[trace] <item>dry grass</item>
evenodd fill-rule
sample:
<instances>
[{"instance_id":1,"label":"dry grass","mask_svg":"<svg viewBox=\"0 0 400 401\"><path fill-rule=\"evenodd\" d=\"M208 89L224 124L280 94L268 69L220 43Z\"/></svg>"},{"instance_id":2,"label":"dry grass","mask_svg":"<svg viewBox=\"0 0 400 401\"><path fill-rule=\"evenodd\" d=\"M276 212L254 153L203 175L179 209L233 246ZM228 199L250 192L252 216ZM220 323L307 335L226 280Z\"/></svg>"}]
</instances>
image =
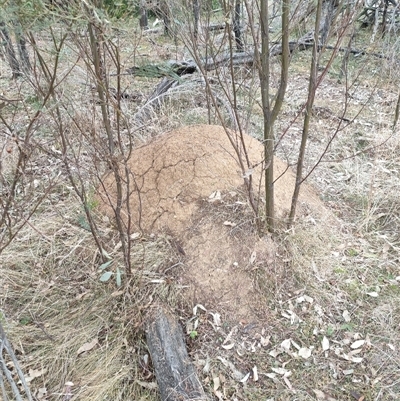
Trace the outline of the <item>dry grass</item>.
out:
<instances>
[{"instance_id":1,"label":"dry grass","mask_svg":"<svg viewBox=\"0 0 400 401\"><path fill-rule=\"evenodd\" d=\"M62 398L66 381L73 381L72 394L80 399L103 400L107 398L118 399L154 399L154 393L137 383L141 380L146 381L150 378L148 368L143 359L147 353L143 340L142 317L147 305L154 299L161 299L175 306L177 291L168 284L164 271L175 264L174 253L165 237L137 238L132 245L132 257L135 273L124 290L116 287L113 281L107 284L100 283L98 267L101 262L90 232L79 226L76 211L76 201L72 198L67 202L42 212L20 234L18 239L2 253L1 305L3 325L18 354L21 365L25 372L44 370L30 383L34 395L41 388L46 388L49 399ZM88 352L77 353L78 349L96 338L98 343ZM114 267L118 264L118 252L109 254L115 260ZM61 216L70 215L72 223L68 224ZM111 236L109 245L115 240Z\"/></svg>"}]
</instances>

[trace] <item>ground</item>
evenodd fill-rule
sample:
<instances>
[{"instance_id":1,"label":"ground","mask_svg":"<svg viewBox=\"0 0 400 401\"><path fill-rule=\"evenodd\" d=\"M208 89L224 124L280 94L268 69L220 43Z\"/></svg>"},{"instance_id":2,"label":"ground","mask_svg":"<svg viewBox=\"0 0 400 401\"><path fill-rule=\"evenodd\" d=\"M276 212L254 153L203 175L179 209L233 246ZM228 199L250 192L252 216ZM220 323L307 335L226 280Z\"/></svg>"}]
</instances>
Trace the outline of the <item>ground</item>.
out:
<instances>
[{"instance_id":1,"label":"ground","mask_svg":"<svg viewBox=\"0 0 400 401\"><path fill-rule=\"evenodd\" d=\"M62 161L58 154L59 144L51 135L50 116L44 115L37 142L53 148L52 152L37 151L30 167L36 196L41 195L51 177L55 189L1 255L0 294L1 320L36 398L53 400L73 394L75 399L157 400L156 382L144 339L144 321L147 309L159 300L169 305L182 323L190 353L207 393L220 400L396 400L399 396L399 342L398 191L399 183L398 132L391 129L396 92L388 81L379 81L377 75L368 76L353 91L338 81L334 64L320 87L314 108L306 165L310 176L303 187L296 224L288 229L285 220L293 191L294 175L292 168L276 181L279 228L273 236L257 231L239 168L223 127L203 124L209 121L203 86L196 81L171 94L150 114L145 127L135 130L135 147L128 165L142 180L137 184L146 198L141 213L135 216L131 234L133 276L118 287L114 279L101 282L103 260L89 231L80 201L67 179ZM276 133L281 140L277 152L277 176L295 161L302 126L301 109L307 94L309 55L299 53L292 59L292 72L282 116L277 121ZM78 64L75 76L67 78L63 94L77 102L68 111L85 134L98 125L99 107L90 97L90 86L76 79L83 70ZM102 186L92 186L91 206L102 238L106 239L111 273L122 267L121 246ZM4 112L20 130L25 124L24 116L35 111L35 103L22 81L11 82L3 75L1 82L5 95L20 94L30 107ZM262 128L258 104L254 101L251 118L244 121L251 158L258 161L262 152L259 140ZM156 39L159 59L184 54L183 44L174 53L164 37L151 34L144 37L141 52L146 55ZM18 151L14 141L2 133L2 176L10 175ZM78 166L87 182L94 183L90 147L81 152ZM136 124L135 115L142 108L126 101L122 106L129 124ZM135 79L134 84L147 96L158 81ZM114 196L113 182L104 166L100 168L108 195ZM384 68L375 60L353 59L353 66L368 62L369 72ZM317 168L313 169L338 129L338 133ZM245 83L250 77L245 69L236 71ZM247 99L239 92L240 109L244 112ZM138 210L134 189L130 197L132 209ZM343 103L343 93L350 93L348 104ZM132 60L125 54L127 67Z\"/></svg>"}]
</instances>

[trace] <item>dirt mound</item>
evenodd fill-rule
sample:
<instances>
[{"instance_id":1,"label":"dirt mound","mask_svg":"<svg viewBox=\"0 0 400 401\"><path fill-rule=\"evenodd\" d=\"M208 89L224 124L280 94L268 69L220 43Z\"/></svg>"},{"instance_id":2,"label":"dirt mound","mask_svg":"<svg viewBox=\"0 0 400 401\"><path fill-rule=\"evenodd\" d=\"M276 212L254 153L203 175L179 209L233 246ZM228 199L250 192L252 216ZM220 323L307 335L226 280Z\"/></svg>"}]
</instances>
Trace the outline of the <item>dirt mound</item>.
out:
<instances>
[{"instance_id":1,"label":"dirt mound","mask_svg":"<svg viewBox=\"0 0 400 401\"><path fill-rule=\"evenodd\" d=\"M198 200L206 199L215 191L224 192L234 190L244 191L243 180L236 155L223 128L219 126L198 125L185 127L160 137L148 144L134 150L129 162L132 189L128 196L135 230L155 231L167 228L177 234L190 225L190 218L198 208ZM289 208L295 180L293 173L284 162L275 157L275 173L278 178L275 189L277 216L281 218ZM258 165L263 158L263 149L260 142L246 134L245 141L250 160L254 165ZM115 201L115 186L113 176L111 175L104 180L108 195ZM306 199L310 202L318 201L316 196L308 187L303 186L301 202ZM254 171L255 182L259 182L260 171ZM106 212L112 216L110 207L105 206Z\"/></svg>"},{"instance_id":2,"label":"dirt mound","mask_svg":"<svg viewBox=\"0 0 400 401\"><path fill-rule=\"evenodd\" d=\"M267 238L259 239L252 223L253 216L244 194L243 178L233 149L223 128L219 126L198 125L185 127L158 138L145 146L135 149L129 162L133 190L129 194L129 202L135 230L156 231L166 231L172 235L181 254L185 254L185 265L183 281L191 284L189 292L195 302L200 302L210 308L220 308L234 314L236 318L254 316L252 312L256 309L253 283L249 272L260 267L266 269L274 263L276 250L273 241ZM281 217L289 210L295 179L293 172L280 159L275 159L275 173L278 178L275 188L277 216ZM303 185L298 212L302 213L317 209L324 213L324 207L310 187ZM245 141L251 163L258 166L263 157L263 146L255 139L246 135ZM115 185L111 175L104 180L108 196L115 199ZM260 182L260 171L254 171L255 182ZM112 216L110 206L103 206L106 213Z\"/></svg>"}]
</instances>

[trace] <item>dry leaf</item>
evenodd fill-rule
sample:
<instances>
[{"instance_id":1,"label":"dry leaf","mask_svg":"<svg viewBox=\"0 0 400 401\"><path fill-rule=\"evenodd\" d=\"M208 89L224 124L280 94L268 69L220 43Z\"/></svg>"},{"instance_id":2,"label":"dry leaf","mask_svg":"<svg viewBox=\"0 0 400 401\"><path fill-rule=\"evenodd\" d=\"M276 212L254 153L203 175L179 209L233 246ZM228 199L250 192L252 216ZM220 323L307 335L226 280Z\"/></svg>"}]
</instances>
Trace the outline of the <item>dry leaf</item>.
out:
<instances>
[{"instance_id":1,"label":"dry leaf","mask_svg":"<svg viewBox=\"0 0 400 401\"><path fill-rule=\"evenodd\" d=\"M219 377L215 376L217 377L213 377L213 390L214 392L218 390L220 386L220 381Z\"/></svg>"},{"instance_id":2,"label":"dry leaf","mask_svg":"<svg viewBox=\"0 0 400 401\"><path fill-rule=\"evenodd\" d=\"M131 240L134 240L141 237L141 234L138 232L131 234L130 237Z\"/></svg>"},{"instance_id":3,"label":"dry leaf","mask_svg":"<svg viewBox=\"0 0 400 401\"><path fill-rule=\"evenodd\" d=\"M336 399L330 396L326 393L322 391L317 389L313 389L314 394L315 393L317 400L326 401L336 401Z\"/></svg>"},{"instance_id":4,"label":"dry leaf","mask_svg":"<svg viewBox=\"0 0 400 401\"><path fill-rule=\"evenodd\" d=\"M291 320L291 324L299 323L302 322L302 321L296 313L291 310L286 310L286 312L281 312L281 315L286 318Z\"/></svg>"},{"instance_id":5,"label":"dry leaf","mask_svg":"<svg viewBox=\"0 0 400 401\"><path fill-rule=\"evenodd\" d=\"M221 315L218 313L214 313L210 312L211 316L212 314L213 320L213 324L218 327L221 326Z\"/></svg>"},{"instance_id":6,"label":"dry leaf","mask_svg":"<svg viewBox=\"0 0 400 401\"><path fill-rule=\"evenodd\" d=\"M47 369L45 368L43 369L29 369L28 376L25 376L25 381L28 383L32 381L34 379L41 376L46 373L47 373Z\"/></svg>"},{"instance_id":7,"label":"dry leaf","mask_svg":"<svg viewBox=\"0 0 400 401\"><path fill-rule=\"evenodd\" d=\"M255 366L252 368L253 374L253 381L258 381L259 377L258 376L258 371L257 366Z\"/></svg>"},{"instance_id":8,"label":"dry leaf","mask_svg":"<svg viewBox=\"0 0 400 401\"><path fill-rule=\"evenodd\" d=\"M324 335L322 342L322 347L323 351L325 351L329 350L330 346L329 341Z\"/></svg>"},{"instance_id":9,"label":"dry leaf","mask_svg":"<svg viewBox=\"0 0 400 401\"><path fill-rule=\"evenodd\" d=\"M306 348L305 347L301 348L298 352L298 355L304 359L308 359L311 356L312 352L310 348Z\"/></svg>"},{"instance_id":10,"label":"dry leaf","mask_svg":"<svg viewBox=\"0 0 400 401\"><path fill-rule=\"evenodd\" d=\"M314 300L313 298L307 295L304 295L304 300L309 303L312 304Z\"/></svg>"},{"instance_id":11,"label":"dry leaf","mask_svg":"<svg viewBox=\"0 0 400 401\"><path fill-rule=\"evenodd\" d=\"M352 343L350 347L353 349L356 349L361 347L365 344L365 340L359 340Z\"/></svg>"},{"instance_id":12,"label":"dry leaf","mask_svg":"<svg viewBox=\"0 0 400 401\"><path fill-rule=\"evenodd\" d=\"M222 357L218 356L217 359L221 361L226 367L230 368L232 375L235 380L241 381L245 377L242 372L241 372L237 369L236 368L233 363Z\"/></svg>"},{"instance_id":13,"label":"dry leaf","mask_svg":"<svg viewBox=\"0 0 400 401\"><path fill-rule=\"evenodd\" d=\"M350 369L348 370L344 370L341 372L345 375L350 375L354 373L354 369Z\"/></svg>"},{"instance_id":14,"label":"dry leaf","mask_svg":"<svg viewBox=\"0 0 400 401\"><path fill-rule=\"evenodd\" d=\"M339 356L343 357L342 358L350 362L357 363L361 363L363 360L363 358L359 357L355 357L351 354L343 354Z\"/></svg>"},{"instance_id":15,"label":"dry leaf","mask_svg":"<svg viewBox=\"0 0 400 401\"><path fill-rule=\"evenodd\" d=\"M77 354L78 355L83 354L81 353L87 352L93 349L98 343L98 339L96 338L89 342L84 344L78 349Z\"/></svg>"},{"instance_id":16,"label":"dry leaf","mask_svg":"<svg viewBox=\"0 0 400 401\"><path fill-rule=\"evenodd\" d=\"M269 344L270 340L270 336L265 337L261 336L260 341L261 346L265 347Z\"/></svg>"},{"instance_id":17,"label":"dry leaf","mask_svg":"<svg viewBox=\"0 0 400 401\"><path fill-rule=\"evenodd\" d=\"M46 397L47 393L47 389L45 388L39 388L37 395L36 395L38 399L44 399Z\"/></svg>"},{"instance_id":18,"label":"dry leaf","mask_svg":"<svg viewBox=\"0 0 400 401\"><path fill-rule=\"evenodd\" d=\"M224 221L223 225L224 224L226 226L235 227L237 224L233 222L228 221Z\"/></svg>"},{"instance_id":19,"label":"dry leaf","mask_svg":"<svg viewBox=\"0 0 400 401\"><path fill-rule=\"evenodd\" d=\"M292 390L293 393L295 393L295 391L292 386L290 382L287 377L284 376L283 379L285 383L290 390Z\"/></svg>"},{"instance_id":20,"label":"dry leaf","mask_svg":"<svg viewBox=\"0 0 400 401\"><path fill-rule=\"evenodd\" d=\"M219 401L223 401L224 399L223 395L221 391L215 391L214 393L216 397L217 397Z\"/></svg>"},{"instance_id":21,"label":"dry leaf","mask_svg":"<svg viewBox=\"0 0 400 401\"><path fill-rule=\"evenodd\" d=\"M222 193L218 190L216 191L215 191L209 196L209 200L207 201L211 202L220 201L222 199L221 194Z\"/></svg>"},{"instance_id":22,"label":"dry leaf","mask_svg":"<svg viewBox=\"0 0 400 401\"><path fill-rule=\"evenodd\" d=\"M234 326L228 334L223 343L224 344L228 343L231 339L233 334L234 335L237 331L237 326Z\"/></svg>"},{"instance_id":23,"label":"dry leaf","mask_svg":"<svg viewBox=\"0 0 400 401\"><path fill-rule=\"evenodd\" d=\"M284 368L271 368L273 371L274 372L281 375L286 376L290 376L291 374L292 373L288 370Z\"/></svg>"},{"instance_id":24,"label":"dry leaf","mask_svg":"<svg viewBox=\"0 0 400 401\"><path fill-rule=\"evenodd\" d=\"M283 352L282 349L273 349L275 350L271 350L269 353L269 355L275 358Z\"/></svg>"},{"instance_id":25,"label":"dry leaf","mask_svg":"<svg viewBox=\"0 0 400 401\"><path fill-rule=\"evenodd\" d=\"M248 373L240 380L238 380L242 383L245 383L249 378L250 377L250 373Z\"/></svg>"},{"instance_id":26,"label":"dry leaf","mask_svg":"<svg viewBox=\"0 0 400 401\"><path fill-rule=\"evenodd\" d=\"M342 315L345 321L345 322L349 322L351 321L351 317L349 312L346 310L344 310Z\"/></svg>"},{"instance_id":27,"label":"dry leaf","mask_svg":"<svg viewBox=\"0 0 400 401\"><path fill-rule=\"evenodd\" d=\"M318 400L325 400L325 393L320 390L316 389L313 389L313 391L315 394Z\"/></svg>"},{"instance_id":28,"label":"dry leaf","mask_svg":"<svg viewBox=\"0 0 400 401\"><path fill-rule=\"evenodd\" d=\"M281 343L281 347L286 350L289 350L291 346L291 339L286 339Z\"/></svg>"},{"instance_id":29,"label":"dry leaf","mask_svg":"<svg viewBox=\"0 0 400 401\"><path fill-rule=\"evenodd\" d=\"M226 350L229 350L233 348L235 344L233 343L226 345L222 345L220 346Z\"/></svg>"},{"instance_id":30,"label":"dry leaf","mask_svg":"<svg viewBox=\"0 0 400 401\"><path fill-rule=\"evenodd\" d=\"M197 310L198 308L204 310L202 311L207 312L206 308L202 305L201 304L197 304L193 309L193 316L196 316L197 314Z\"/></svg>"},{"instance_id":31,"label":"dry leaf","mask_svg":"<svg viewBox=\"0 0 400 401\"><path fill-rule=\"evenodd\" d=\"M158 388L158 386L156 382L148 382L136 380L136 383L143 387L144 388L151 390L154 390Z\"/></svg>"}]
</instances>

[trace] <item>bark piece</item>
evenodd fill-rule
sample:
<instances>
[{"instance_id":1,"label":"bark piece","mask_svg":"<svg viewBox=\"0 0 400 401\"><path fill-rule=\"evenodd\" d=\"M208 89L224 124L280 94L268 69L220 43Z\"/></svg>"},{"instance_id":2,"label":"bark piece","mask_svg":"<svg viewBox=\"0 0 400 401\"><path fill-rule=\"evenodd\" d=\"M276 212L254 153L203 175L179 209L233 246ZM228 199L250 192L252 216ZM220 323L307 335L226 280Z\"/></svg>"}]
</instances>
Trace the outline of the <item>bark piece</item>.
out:
<instances>
[{"instance_id":1,"label":"bark piece","mask_svg":"<svg viewBox=\"0 0 400 401\"><path fill-rule=\"evenodd\" d=\"M158 307L157 305L147 317L146 330L146 337L148 346L155 371L155 373L162 401L182 401L186 400L209 401L197 376L195 369L188 355L181 326L179 324L175 316L164 306Z\"/></svg>"}]
</instances>

